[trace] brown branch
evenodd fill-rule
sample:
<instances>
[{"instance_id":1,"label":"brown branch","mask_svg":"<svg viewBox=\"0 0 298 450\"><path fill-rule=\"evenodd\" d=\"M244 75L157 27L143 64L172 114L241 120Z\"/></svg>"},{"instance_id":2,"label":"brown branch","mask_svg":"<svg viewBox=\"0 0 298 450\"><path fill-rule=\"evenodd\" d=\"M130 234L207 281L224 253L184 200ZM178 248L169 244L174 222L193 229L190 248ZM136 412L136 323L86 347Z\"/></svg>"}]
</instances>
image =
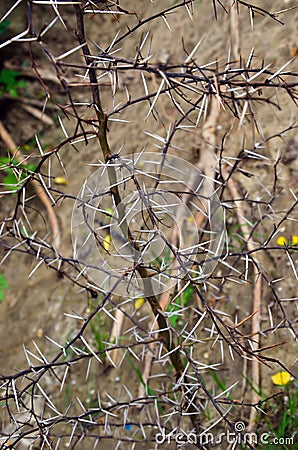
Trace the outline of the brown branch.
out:
<instances>
[{"instance_id":1,"label":"brown branch","mask_svg":"<svg viewBox=\"0 0 298 450\"><path fill-rule=\"evenodd\" d=\"M54 123L53 119L46 114L35 107L32 106L24 103L20 106L32 116L36 118L46 125L48 126L52 126L55 124Z\"/></svg>"},{"instance_id":2,"label":"brown branch","mask_svg":"<svg viewBox=\"0 0 298 450\"><path fill-rule=\"evenodd\" d=\"M254 350L258 350L260 346L260 338L259 334L261 305L262 283L262 280L256 259L253 266L254 276L254 282L253 297L251 335L255 337L251 342ZM254 252L256 247L251 237L251 234L249 228L244 219L245 217L243 208L241 204L237 202L236 212L238 219L238 223L241 224L241 228L243 236L246 237L246 244L249 252ZM222 174L227 181L227 186L233 199L235 200L240 198L236 185L225 167L222 167ZM257 388L260 384L260 363L256 357L252 359L251 366L251 370L252 384ZM250 431L254 429L256 414L256 408L251 408L248 430ZM257 403L260 399L258 393L254 390L252 390L252 403Z\"/></svg>"},{"instance_id":3,"label":"brown branch","mask_svg":"<svg viewBox=\"0 0 298 450\"><path fill-rule=\"evenodd\" d=\"M137 244L133 238L126 220L124 208L116 181L116 175L115 168L108 164L113 156L110 148L107 136L107 117L103 110L96 77L96 72L90 57L90 52L85 38L83 14L80 5L74 5L76 13L77 27L76 34L80 45L86 44L82 48L86 63L89 65L89 79L92 84L91 88L94 108L97 116L99 125L98 138L107 168L108 175L111 187L111 193L118 211L122 230L132 246L138 251L139 249ZM163 312L155 295L146 296L146 298L157 321L160 330L159 334L166 349L169 353L169 357L176 371L176 378L179 378L184 369L184 365L180 351L180 348L177 344L170 330L167 319ZM195 408L195 402L190 395L186 395L187 401L189 402L188 409L193 426L197 429L199 418L197 408ZM147 270L143 265L138 265L136 269L143 281L145 290L153 293L151 281Z\"/></svg>"},{"instance_id":4,"label":"brown branch","mask_svg":"<svg viewBox=\"0 0 298 450\"><path fill-rule=\"evenodd\" d=\"M115 169L109 163L113 155L109 146L107 135L107 117L103 110L98 87L96 83L97 82L95 68L92 67L92 61L90 58L90 51L85 39L83 14L79 5L74 5L77 21L77 27L76 34L81 45L85 44L82 48L87 65L90 64L89 73L90 82L92 83L91 90L92 90L93 104L98 119L99 125L98 138L107 168L111 188L111 192L114 198L115 204L118 209L122 230L129 240L131 245L137 250L139 250L137 244L133 238L126 220L125 219L125 213L118 187L117 182ZM164 342L166 348L169 352L175 348L173 340L168 328L167 320L162 312L156 296L152 295L147 297L147 300L150 305L154 315L156 318L161 331L160 334ZM170 353L170 358L177 372L177 377L182 372L184 367L179 350ZM149 292L153 292L149 275L147 269L139 264L136 269L148 288Z\"/></svg>"},{"instance_id":5,"label":"brown branch","mask_svg":"<svg viewBox=\"0 0 298 450\"><path fill-rule=\"evenodd\" d=\"M254 280L252 314L251 334L255 338L250 342L254 350L258 350L260 346L260 337L259 335L262 287L262 279L257 264L253 264ZM241 39L239 19L239 8L237 2L231 0L230 19L230 27L231 43L233 56L237 62L241 63ZM244 220L244 213L242 205L238 201L236 211L238 219L238 223L241 224L243 234L246 238L247 250L254 252L255 246L252 240L250 231ZM257 358L253 358L251 362L251 376L253 385L257 388L260 384L260 363ZM227 170L223 167L223 174L227 180L227 185L233 199L235 200L240 198L236 185ZM255 426L255 422L257 411L255 408L251 408L248 427L248 431L252 431ZM251 390L252 403L256 403L260 400L259 396L255 390ZM244 364L244 372L247 372L247 362L245 359ZM242 392L244 393L246 386L246 381L242 388Z\"/></svg>"},{"instance_id":6,"label":"brown branch","mask_svg":"<svg viewBox=\"0 0 298 450\"><path fill-rule=\"evenodd\" d=\"M241 49L241 37L240 33L239 14L239 8L237 2L234 1L236 0L230 0L231 2L230 13L229 17L230 19L230 32L231 48L233 56L234 57L236 61L240 63Z\"/></svg>"},{"instance_id":7,"label":"brown branch","mask_svg":"<svg viewBox=\"0 0 298 450\"><path fill-rule=\"evenodd\" d=\"M144 361L144 366L142 374L142 379L143 383L140 383L138 393L139 397L143 397L147 394L146 389L148 382L149 377L151 372L154 355L156 347L156 343L152 341L149 345L149 348L145 356ZM161 310L165 311L169 303L169 299L173 288L163 292L160 296L159 303ZM157 330L157 324L153 319L150 324L150 329Z\"/></svg>"},{"instance_id":8,"label":"brown branch","mask_svg":"<svg viewBox=\"0 0 298 450\"><path fill-rule=\"evenodd\" d=\"M121 335L123 330L125 318L125 316L120 308L115 310L115 317L113 323L112 329L110 335L110 342L115 343L117 343L119 338ZM120 360L120 348L117 348L113 350L108 354L110 362L116 367L118 367Z\"/></svg>"}]
</instances>

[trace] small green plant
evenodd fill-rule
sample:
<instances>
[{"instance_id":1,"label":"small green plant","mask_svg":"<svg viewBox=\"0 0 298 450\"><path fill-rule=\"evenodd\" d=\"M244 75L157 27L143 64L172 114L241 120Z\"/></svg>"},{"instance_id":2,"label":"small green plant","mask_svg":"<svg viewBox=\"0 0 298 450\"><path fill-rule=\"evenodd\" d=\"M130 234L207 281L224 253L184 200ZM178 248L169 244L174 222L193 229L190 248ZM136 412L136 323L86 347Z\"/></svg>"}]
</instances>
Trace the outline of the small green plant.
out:
<instances>
[{"instance_id":1,"label":"small green plant","mask_svg":"<svg viewBox=\"0 0 298 450\"><path fill-rule=\"evenodd\" d=\"M194 289L190 284L185 290L178 298L176 298L174 302L170 304L167 310L167 312L172 314L168 317L170 324L175 328L177 327L178 321L181 316L180 312L183 308L188 306L189 304L194 291ZM177 314L174 313L176 312Z\"/></svg>"},{"instance_id":2,"label":"small green plant","mask_svg":"<svg viewBox=\"0 0 298 450\"><path fill-rule=\"evenodd\" d=\"M245 375L242 372L242 375L245 380L247 384L251 389L253 391L261 398L266 398L266 396L261 387L262 386L253 383L250 378L249 378Z\"/></svg>"},{"instance_id":3,"label":"small green plant","mask_svg":"<svg viewBox=\"0 0 298 450\"><path fill-rule=\"evenodd\" d=\"M98 313L91 319L90 324L90 328L95 342L97 347L97 350L103 353L99 356L104 360L106 359L106 353L104 352L106 349L106 343L108 339L109 334L108 329L108 319L106 315L102 319L102 316ZM90 313L94 312L94 307L92 299L89 304Z\"/></svg>"},{"instance_id":4,"label":"small green plant","mask_svg":"<svg viewBox=\"0 0 298 450\"><path fill-rule=\"evenodd\" d=\"M296 382L287 384L284 388L282 395L275 397L270 404L270 410L266 411L266 415L262 415L260 420L264 420L265 424L262 425L262 428L266 428L266 432L270 435L268 439L268 443L260 447L263 450L267 450L272 449L272 441L278 442L279 447L278 448L286 450L291 450L295 448L295 443L297 446L298 438L297 434L298 426L298 382Z\"/></svg>"},{"instance_id":5,"label":"small green plant","mask_svg":"<svg viewBox=\"0 0 298 450\"><path fill-rule=\"evenodd\" d=\"M94 408L97 400L96 391L94 387L94 376L91 376L90 379L88 386L88 392L86 402L86 407L90 409Z\"/></svg>"},{"instance_id":6,"label":"small green plant","mask_svg":"<svg viewBox=\"0 0 298 450\"><path fill-rule=\"evenodd\" d=\"M227 391L226 398L230 399L232 398L229 391L228 392L228 388L224 382L219 379L215 370L210 370L209 372L213 380L218 388L222 393Z\"/></svg>"},{"instance_id":7,"label":"small green plant","mask_svg":"<svg viewBox=\"0 0 298 450\"><path fill-rule=\"evenodd\" d=\"M218 375L219 372L212 369L209 369L206 376L210 375L214 383L212 389L214 393L214 395L221 395L225 397L225 399L232 400L231 393L230 395L230 390L223 380L221 380ZM211 410L210 408L207 403L205 410L201 411L209 422L212 418ZM206 383L205 378L205 374L204 374L202 375L201 375L203 383L205 384Z\"/></svg>"},{"instance_id":8,"label":"small green plant","mask_svg":"<svg viewBox=\"0 0 298 450\"><path fill-rule=\"evenodd\" d=\"M66 385L65 383L65 388L64 401L65 407L68 407L71 402L72 394L72 390L71 385L72 384L68 383Z\"/></svg>"},{"instance_id":9,"label":"small green plant","mask_svg":"<svg viewBox=\"0 0 298 450\"><path fill-rule=\"evenodd\" d=\"M141 383L145 388L147 395L156 395L155 391L147 384L146 384L144 380L141 372L136 366L132 360L132 358L127 353L126 357L131 366L137 377Z\"/></svg>"},{"instance_id":10,"label":"small green plant","mask_svg":"<svg viewBox=\"0 0 298 450\"><path fill-rule=\"evenodd\" d=\"M67 347L64 353L65 354L64 361L69 360L74 356L74 352L71 347ZM71 340L74 332L74 328L71 328L68 332L65 341L66 346Z\"/></svg>"},{"instance_id":11,"label":"small green plant","mask_svg":"<svg viewBox=\"0 0 298 450\"><path fill-rule=\"evenodd\" d=\"M228 224L227 230L229 246L231 250L235 251L239 251L243 246L247 237L246 238L243 234L242 228L242 224L237 223L235 224Z\"/></svg>"},{"instance_id":12,"label":"small green plant","mask_svg":"<svg viewBox=\"0 0 298 450\"><path fill-rule=\"evenodd\" d=\"M8 287L8 282L6 278L3 274L0 274L0 301L1 303L4 299L4 295L5 291Z\"/></svg>"},{"instance_id":13,"label":"small green plant","mask_svg":"<svg viewBox=\"0 0 298 450\"><path fill-rule=\"evenodd\" d=\"M19 89L23 88L27 86L27 82L23 80L19 80L20 73L17 71L10 69L3 69L1 70L0 71L0 99L3 94L9 94L13 97L17 97L19 94Z\"/></svg>"},{"instance_id":14,"label":"small green plant","mask_svg":"<svg viewBox=\"0 0 298 450\"><path fill-rule=\"evenodd\" d=\"M2 157L0 160L0 169L7 175L2 179L2 184L9 190L16 192L22 185L27 176L35 171L37 166L34 164L29 164L27 165L19 163L16 161L12 160L8 157Z\"/></svg>"}]
</instances>

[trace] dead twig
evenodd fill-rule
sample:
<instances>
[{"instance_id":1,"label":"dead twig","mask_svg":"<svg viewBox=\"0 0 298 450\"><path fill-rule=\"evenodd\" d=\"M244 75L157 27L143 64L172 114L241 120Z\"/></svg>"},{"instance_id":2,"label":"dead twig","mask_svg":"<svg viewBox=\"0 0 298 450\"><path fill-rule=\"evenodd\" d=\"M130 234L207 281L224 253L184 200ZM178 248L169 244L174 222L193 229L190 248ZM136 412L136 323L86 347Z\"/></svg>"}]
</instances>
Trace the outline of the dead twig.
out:
<instances>
[{"instance_id":1,"label":"dead twig","mask_svg":"<svg viewBox=\"0 0 298 450\"><path fill-rule=\"evenodd\" d=\"M256 260L254 260L253 270L254 274L253 302L252 309L253 316L252 317L251 334L255 338L250 342L254 350L258 350L260 345L259 329L260 325L259 323L260 319L262 286L262 280L259 267ZM237 202L236 213L238 219L238 223L241 224L242 233L246 238L246 244L249 252L253 252L256 247L253 242L249 228L245 220L245 215L241 203ZM227 182L227 186L234 200L240 198L236 185L232 178L229 175L228 170L224 167L222 167L222 173ZM260 383L260 370L259 361L254 357L251 363L251 374L253 386L258 387ZM256 416L256 409L252 408L250 414L248 429L250 432L254 427L254 423ZM258 393L254 389L252 392L252 403L255 404L260 400Z\"/></svg>"},{"instance_id":2,"label":"dead twig","mask_svg":"<svg viewBox=\"0 0 298 450\"><path fill-rule=\"evenodd\" d=\"M255 338L251 339L251 344L254 350L258 350L260 346L260 337L259 335L262 286L262 279L260 275L258 266L255 260L253 267L254 286L253 291L251 335ZM231 0L230 17L230 29L231 49L233 56L237 62L241 63L241 39L239 17L239 8L237 2ZM238 219L238 223L241 224L243 234L246 238L246 244L249 251L253 251L255 246L251 237L251 234L245 219L244 211L241 203L237 202L236 213ZM253 358L251 364L251 372L252 384L256 387L258 387L260 383L260 364L257 358ZM224 177L228 180L227 185L233 199L240 198L236 185L224 166L223 171ZM256 417L256 409L251 407L248 427L248 431L252 431L254 428L254 424ZM253 404L256 404L260 400L256 390L252 390L251 395ZM247 360L244 360L243 367L243 371L247 373ZM246 387L246 382L243 382L242 391L244 394Z\"/></svg>"},{"instance_id":3,"label":"dead twig","mask_svg":"<svg viewBox=\"0 0 298 450\"><path fill-rule=\"evenodd\" d=\"M112 328L110 335L110 342L117 344L120 336L121 336L123 330L125 318L125 316L120 308L116 308L115 316ZM121 349L117 348L108 353L110 358L111 364L113 363L114 367L118 367L120 360L120 350Z\"/></svg>"},{"instance_id":4,"label":"dead twig","mask_svg":"<svg viewBox=\"0 0 298 450\"><path fill-rule=\"evenodd\" d=\"M46 125L50 126L54 125L54 123L53 119L43 112L36 108L27 104L22 104L22 108L26 111L32 116L39 120Z\"/></svg>"},{"instance_id":5,"label":"dead twig","mask_svg":"<svg viewBox=\"0 0 298 450\"><path fill-rule=\"evenodd\" d=\"M237 3L235 0L231 0L230 15L229 14L230 22L230 32L231 48L234 59L238 62L240 62L241 50L241 37L240 33L239 12L239 8Z\"/></svg>"},{"instance_id":6,"label":"dead twig","mask_svg":"<svg viewBox=\"0 0 298 450\"><path fill-rule=\"evenodd\" d=\"M148 380L151 372L154 355L155 354L156 344L155 342L151 342L150 344L144 360L144 368L142 374L142 379L143 383L140 383L138 393L141 398L147 394L146 389L148 385ZM161 310L164 311L169 303L169 299L174 288L172 288L162 293L160 296L159 302ZM150 330L158 330L157 322L152 319L150 326Z\"/></svg>"}]
</instances>

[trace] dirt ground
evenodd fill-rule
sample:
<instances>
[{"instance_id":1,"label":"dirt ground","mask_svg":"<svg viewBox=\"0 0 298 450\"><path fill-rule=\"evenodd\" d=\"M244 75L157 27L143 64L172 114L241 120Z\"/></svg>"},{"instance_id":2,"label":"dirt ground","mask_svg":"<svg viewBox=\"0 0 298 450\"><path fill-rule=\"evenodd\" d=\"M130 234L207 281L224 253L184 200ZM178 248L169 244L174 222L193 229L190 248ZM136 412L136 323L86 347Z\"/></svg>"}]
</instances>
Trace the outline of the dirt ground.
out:
<instances>
[{"instance_id":1,"label":"dirt ground","mask_svg":"<svg viewBox=\"0 0 298 450\"><path fill-rule=\"evenodd\" d=\"M0 350L1 358L0 375L6 376L27 368L29 364L23 349L38 355L36 345L49 361L58 350L53 341L63 345L73 337L81 325L81 321L70 316L87 316L90 312L90 303L85 292L65 277L60 278L55 270L42 265L28 278L38 261L24 253L14 252L6 259L7 250L1 246L0 257L5 259L0 268L8 283L4 298L0 305ZM225 66L231 38L229 31L230 21L222 8L218 7L218 17L215 21L212 1L201 0L195 12L194 20L190 21L187 11L169 16L168 20L171 30L161 18L135 33L133 40L126 40L119 54L134 58L136 46L146 30L150 28L152 62L178 64L185 50L190 52L199 39L203 38L197 57L197 63L202 66L213 61ZM252 223L267 209L253 202L261 199L265 203L270 201L274 184L274 162L280 157L277 167L278 179L271 207L276 213L264 218L258 230L264 242L293 203L297 192L298 170L298 141L293 129L279 138L268 140L263 146L263 159L247 158L242 162L241 169L235 176L241 194L250 198L244 208ZM0 98L0 118L18 146L27 146L24 152L39 155L34 139L36 133L43 149L52 149L65 137L57 116L69 134L74 130L75 122L72 117L66 119L50 99L45 112L53 121L53 125L46 125L26 111L22 99L44 101L45 95L39 81L30 68L31 63L27 42L4 49L1 62L5 67L17 67L27 84L17 99ZM77 397L88 407L95 402L98 390L107 405L111 396L119 402L126 401L129 395L124 385L137 398L140 382L129 361L125 360L119 369L106 367L93 360L90 368L85 361L70 368L62 393L56 378L48 373L45 384L52 401L64 412L69 406L68 415L77 414L81 407ZM283 300L284 312L295 328L297 309L295 302L297 295L297 277L285 252L279 250L276 241L281 234L289 239L298 233L298 213L296 208L280 227L272 242L276 249L259 257L269 284L262 286L261 329L271 329L273 313L274 328L283 321L281 310L276 304L270 285ZM246 61L253 46L255 58L272 68L280 67L289 61L297 44L298 10L294 9L282 14L283 25L266 16L256 15L252 31L249 14L245 8L240 8L241 54ZM279 109L264 103L258 105L256 114L260 133L256 137L248 120L241 129L229 111L222 111L216 137L219 146L225 135L225 158L237 157L244 138L246 148L250 148L253 142L279 133L297 119L297 107L285 94L279 96ZM177 118L177 112L165 99L160 108L164 125L147 114L144 104L137 104L121 113L122 122L112 122L109 131L110 146L115 152L123 146L126 153L140 152L144 147L157 152L161 143L151 135L165 136L170 123ZM200 328L201 344L195 349L203 364L218 365L217 375L227 386L239 382L230 392L234 400L250 403L251 390L243 377L243 372L250 379L250 362L224 349L224 360L219 346L213 346L207 342L212 324L208 319ZM77 195L92 170L91 165L103 158L97 142L93 138L87 145L80 143L74 148L69 145L63 147L60 153L67 175L63 171L57 158L51 157L51 176L56 177L67 177L67 185L55 187L67 195ZM210 286L206 294L207 301L228 316L231 323L239 322L252 313L253 288L251 280L237 284L227 280L220 289ZM270 347L281 342L284 344L267 349L265 355L281 362L293 374L298 376L297 355L297 344L289 327L281 327L274 331L261 334L261 347ZM132 18L119 15L117 20L107 14L102 17L98 15L88 19L87 36L106 48L118 31L124 31L128 22L133 23ZM59 21L46 36L46 45L55 51L56 57L77 45L72 7L65 6L64 15L67 19L67 32ZM71 234L72 199L68 197L56 203L55 208L62 234L62 255L70 258L73 253ZM199 151L201 137L191 132L182 131L175 136L173 153L191 162L205 161ZM37 66L46 73L44 80L55 101L62 105L67 103L66 95L50 64L34 42L32 50ZM33 193L27 213L30 222L40 237L51 231L43 207ZM124 101L127 87L136 98L144 89L140 75L135 71L123 78L116 101ZM267 365L261 364L261 388L266 398L274 394L279 390L271 381L271 376L282 368L275 362ZM139 17L147 17L158 9L158 2L121 2L129 9L137 9ZM56 15L49 4L36 9L34 25L38 31ZM151 312L146 305L136 311L132 303L124 306L128 315L148 326ZM16 195L1 197L1 220L14 214ZM114 433L115 441L101 440L98 448L116 448L116 435L129 438L134 435L133 429L118 428ZM279 10L297 5L295 1L266 1L254 2L264 8ZM101 85L102 102L106 111L111 110L111 88L105 79ZM91 100L88 88L81 87L72 92L77 103ZM219 388L208 372L202 369L201 374L209 388L215 392ZM250 408L244 407L233 413L233 420L247 420ZM159 367L153 367L152 387L157 389L162 380L158 373ZM133 338L130 333L131 323L127 321L122 343L131 343ZM76 69L67 68L64 76L69 80L75 77ZM83 62L79 50L66 60ZM85 440L79 448L86 450L93 448L94 442ZM240 330L244 334L250 334L251 321L247 321ZM154 448L155 444L143 444L139 442L135 449ZM3 429L8 429L7 417L3 409ZM16 449L31 448L24 440ZM297 252L293 252L292 260L297 270ZM57 448L67 448L67 438L61 442ZM117 448L132 448L129 440ZM231 246L237 250L237 239L231 238ZM231 229L236 225L235 218L229 217ZM153 90L157 81L152 79L148 89ZM211 409L206 428L214 415ZM139 413L131 412L132 423ZM290 67L297 70L297 58ZM71 428L64 427L60 429L67 434ZM2 144L1 156L5 156L6 150ZM141 371L142 360L135 363ZM111 326L110 321L105 330L106 334ZM219 265L218 274L225 269ZM32 363L39 363L32 355ZM86 380L87 369L90 373Z\"/></svg>"}]
</instances>

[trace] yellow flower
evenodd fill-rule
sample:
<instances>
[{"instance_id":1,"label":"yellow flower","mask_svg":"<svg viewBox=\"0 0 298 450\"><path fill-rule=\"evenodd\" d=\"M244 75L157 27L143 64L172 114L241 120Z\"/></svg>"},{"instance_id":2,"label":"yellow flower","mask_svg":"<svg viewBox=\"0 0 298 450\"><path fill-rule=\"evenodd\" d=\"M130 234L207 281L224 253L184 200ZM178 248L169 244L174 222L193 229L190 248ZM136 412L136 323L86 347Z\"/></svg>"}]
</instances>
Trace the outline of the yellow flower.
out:
<instances>
[{"instance_id":1,"label":"yellow flower","mask_svg":"<svg viewBox=\"0 0 298 450\"><path fill-rule=\"evenodd\" d=\"M68 183L68 181L63 177L56 177L54 180L55 184L60 185L66 186Z\"/></svg>"},{"instance_id":2,"label":"yellow flower","mask_svg":"<svg viewBox=\"0 0 298 450\"><path fill-rule=\"evenodd\" d=\"M139 297L141 298L137 298L135 301L135 309L137 309L142 308L140 307L144 304L145 300L143 297Z\"/></svg>"},{"instance_id":3,"label":"yellow flower","mask_svg":"<svg viewBox=\"0 0 298 450\"><path fill-rule=\"evenodd\" d=\"M291 242L293 246L294 245L298 245L298 236L297 235L293 235L292 238Z\"/></svg>"},{"instance_id":4,"label":"yellow flower","mask_svg":"<svg viewBox=\"0 0 298 450\"><path fill-rule=\"evenodd\" d=\"M113 214L113 210L110 208L108 208L105 210L108 215L108 216L112 216Z\"/></svg>"},{"instance_id":5,"label":"yellow flower","mask_svg":"<svg viewBox=\"0 0 298 450\"><path fill-rule=\"evenodd\" d=\"M291 380L291 376L288 372L282 371L279 372L275 374L276 375L271 376L271 381L272 379L273 384L280 386L286 386Z\"/></svg>"},{"instance_id":6,"label":"yellow flower","mask_svg":"<svg viewBox=\"0 0 298 450\"><path fill-rule=\"evenodd\" d=\"M109 251L110 246L111 242L111 236L110 234L106 236L103 242L103 246L106 251Z\"/></svg>"},{"instance_id":7,"label":"yellow flower","mask_svg":"<svg viewBox=\"0 0 298 450\"><path fill-rule=\"evenodd\" d=\"M281 236L277 239L276 243L277 241L277 245L281 246L285 246L283 245L287 244L287 240L286 237L282 236Z\"/></svg>"}]
</instances>

